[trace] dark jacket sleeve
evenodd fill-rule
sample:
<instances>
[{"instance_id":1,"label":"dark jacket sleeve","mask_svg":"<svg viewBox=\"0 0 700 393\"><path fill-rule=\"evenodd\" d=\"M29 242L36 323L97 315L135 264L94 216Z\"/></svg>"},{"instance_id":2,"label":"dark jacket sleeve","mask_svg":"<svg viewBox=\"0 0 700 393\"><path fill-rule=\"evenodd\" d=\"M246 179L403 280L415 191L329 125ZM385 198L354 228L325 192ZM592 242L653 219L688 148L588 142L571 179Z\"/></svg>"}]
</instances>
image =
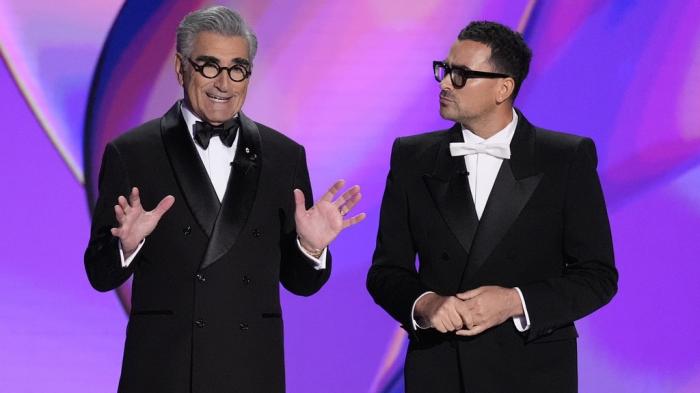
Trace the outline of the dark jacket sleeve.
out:
<instances>
[{"instance_id":1,"label":"dark jacket sleeve","mask_svg":"<svg viewBox=\"0 0 700 393\"><path fill-rule=\"evenodd\" d=\"M410 331L412 327L411 310L414 302L421 294L429 290L419 279L415 264L416 256L416 249L410 229L409 218L409 206L406 192L402 183L402 171L407 163L403 162L401 156L401 143L399 138L394 141L391 156L391 164L382 201L376 247L373 257L372 265L368 272L366 284L369 292L377 304L403 325L405 329Z\"/></svg>"},{"instance_id":2,"label":"dark jacket sleeve","mask_svg":"<svg viewBox=\"0 0 700 393\"><path fill-rule=\"evenodd\" d=\"M609 302L617 290L618 273L615 268L611 233L604 198L596 168L597 160L595 145L591 139L585 138L579 144L570 163L568 176L564 210L564 220L563 245L565 265L561 276L527 284L520 287L527 307L531 322L528 338L532 339L586 316Z\"/></svg>"},{"instance_id":3,"label":"dark jacket sleeve","mask_svg":"<svg viewBox=\"0 0 700 393\"><path fill-rule=\"evenodd\" d=\"M283 220L281 242L281 263L280 280L283 286L291 292L298 295L307 296L314 294L326 283L330 276L332 260L330 249L326 253L326 265L325 269L316 270L312 261L302 253L297 244L297 233L295 227L293 190L289 190L289 197L290 203L286 204ZM293 188L298 188L304 193L307 209L313 205L313 196L311 188L304 148L300 146L295 168Z\"/></svg>"},{"instance_id":4,"label":"dark jacket sleeve","mask_svg":"<svg viewBox=\"0 0 700 393\"><path fill-rule=\"evenodd\" d=\"M116 227L117 223L114 209L119 195L129 195L130 189L128 177L117 148L111 143L106 146L102 161L99 177L98 190L98 198L93 212L90 239L84 255L84 262L87 275L92 286L99 291L108 291L116 288L126 281L132 273L139 258L139 254L126 269L122 267L118 246L118 239L111 234L111 228Z\"/></svg>"}]
</instances>

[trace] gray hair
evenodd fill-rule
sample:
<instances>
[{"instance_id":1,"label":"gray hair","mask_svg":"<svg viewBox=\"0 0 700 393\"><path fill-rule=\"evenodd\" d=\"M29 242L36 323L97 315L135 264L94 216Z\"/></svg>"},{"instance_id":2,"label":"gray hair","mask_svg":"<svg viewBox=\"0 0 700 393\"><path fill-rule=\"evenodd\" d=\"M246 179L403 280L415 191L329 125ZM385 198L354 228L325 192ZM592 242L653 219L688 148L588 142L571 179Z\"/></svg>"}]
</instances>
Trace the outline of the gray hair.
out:
<instances>
[{"instance_id":1,"label":"gray hair","mask_svg":"<svg viewBox=\"0 0 700 393\"><path fill-rule=\"evenodd\" d=\"M252 64L257 50L257 38L253 31L243 19L240 14L223 6L215 6L194 11L185 16L178 27L176 35L176 48L177 52L187 57L190 56L195 39L198 33L203 32L212 32L226 36L239 36L245 38L248 44L249 57Z\"/></svg>"}]
</instances>

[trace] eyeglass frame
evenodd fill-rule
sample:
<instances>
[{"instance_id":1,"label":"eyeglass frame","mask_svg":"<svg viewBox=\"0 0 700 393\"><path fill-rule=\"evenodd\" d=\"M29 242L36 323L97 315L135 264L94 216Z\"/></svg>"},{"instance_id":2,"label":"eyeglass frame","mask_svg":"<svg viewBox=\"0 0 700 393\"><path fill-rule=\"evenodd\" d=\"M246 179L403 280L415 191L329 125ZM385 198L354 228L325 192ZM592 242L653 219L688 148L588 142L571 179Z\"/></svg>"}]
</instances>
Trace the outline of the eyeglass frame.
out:
<instances>
[{"instance_id":1,"label":"eyeglass frame","mask_svg":"<svg viewBox=\"0 0 700 393\"><path fill-rule=\"evenodd\" d=\"M457 89L462 89L470 78L488 78L492 79L499 78L514 78L508 74L471 70L462 66L450 66L447 62L441 61L433 61L433 71L436 81L441 82L443 81L438 78L438 68L444 68L445 72L445 76L449 75L452 85ZM464 82L459 85L456 84L452 75L453 71L461 72Z\"/></svg>"},{"instance_id":2,"label":"eyeglass frame","mask_svg":"<svg viewBox=\"0 0 700 393\"><path fill-rule=\"evenodd\" d=\"M252 75L252 70L247 67L243 64L235 64L229 67L224 67L210 61L208 61L201 65L197 64L197 63L189 57L187 59L197 73L208 79L215 79L220 75L222 71L226 71L230 79L235 82L242 82L247 79ZM236 68L243 69L244 74L243 78L239 80L234 79L230 73ZM218 70L215 76L210 77L204 74L203 68L208 66L212 66Z\"/></svg>"}]
</instances>

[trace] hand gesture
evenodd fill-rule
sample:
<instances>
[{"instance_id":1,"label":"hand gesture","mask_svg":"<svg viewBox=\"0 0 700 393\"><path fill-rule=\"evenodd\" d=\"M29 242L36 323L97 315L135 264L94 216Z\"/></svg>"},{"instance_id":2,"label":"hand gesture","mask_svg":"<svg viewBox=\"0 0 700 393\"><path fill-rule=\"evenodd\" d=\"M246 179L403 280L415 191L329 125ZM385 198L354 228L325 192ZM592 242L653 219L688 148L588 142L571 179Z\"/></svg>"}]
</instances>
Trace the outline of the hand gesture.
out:
<instances>
[{"instance_id":1,"label":"hand gesture","mask_svg":"<svg viewBox=\"0 0 700 393\"><path fill-rule=\"evenodd\" d=\"M463 301L454 296L443 296L433 293L427 293L420 298L415 306L414 316L420 328L434 328L442 333L453 332L461 329L465 326L464 315L465 313Z\"/></svg>"},{"instance_id":2,"label":"hand gesture","mask_svg":"<svg viewBox=\"0 0 700 393\"><path fill-rule=\"evenodd\" d=\"M295 207L295 218L296 228L300 243L310 254L317 255L334 240L343 229L360 222L367 216L364 212L347 219L343 218L361 199L360 187L356 185L350 188L334 201L332 200L345 183L345 180L337 180L330 188L308 211L305 207L305 197L302 191L298 189L294 189Z\"/></svg>"},{"instance_id":3,"label":"hand gesture","mask_svg":"<svg viewBox=\"0 0 700 393\"><path fill-rule=\"evenodd\" d=\"M124 196L118 196L118 204L114 206L115 214L119 226L111 229L112 235L119 238L126 258L136 250L139 243L154 230L162 216L171 208L175 200L173 196L169 195L163 198L153 210L149 211L145 211L140 201L138 188L133 187L128 202Z\"/></svg>"},{"instance_id":4,"label":"hand gesture","mask_svg":"<svg viewBox=\"0 0 700 393\"><path fill-rule=\"evenodd\" d=\"M519 296L514 288L507 288L496 286L485 286L455 295L464 302L468 316L465 320L465 328L456 332L457 335L466 336L475 336L490 328L500 324L512 317L523 314L522 304Z\"/></svg>"}]
</instances>

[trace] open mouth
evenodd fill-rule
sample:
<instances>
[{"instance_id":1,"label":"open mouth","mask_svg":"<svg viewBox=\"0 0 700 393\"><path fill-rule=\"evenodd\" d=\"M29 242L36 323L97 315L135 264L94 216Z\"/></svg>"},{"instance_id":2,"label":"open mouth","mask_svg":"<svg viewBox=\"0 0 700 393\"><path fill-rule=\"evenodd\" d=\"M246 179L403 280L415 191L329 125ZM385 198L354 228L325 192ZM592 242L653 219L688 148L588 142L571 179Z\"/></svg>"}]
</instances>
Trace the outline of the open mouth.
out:
<instances>
[{"instance_id":1,"label":"open mouth","mask_svg":"<svg viewBox=\"0 0 700 393\"><path fill-rule=\"evenodd\" d=\"M212 101L222 103L228 102L231 98L229 95L229 97L217 95L210 93L206 93L207 97L211 99Z\"/></svg>"}]
</instances>

